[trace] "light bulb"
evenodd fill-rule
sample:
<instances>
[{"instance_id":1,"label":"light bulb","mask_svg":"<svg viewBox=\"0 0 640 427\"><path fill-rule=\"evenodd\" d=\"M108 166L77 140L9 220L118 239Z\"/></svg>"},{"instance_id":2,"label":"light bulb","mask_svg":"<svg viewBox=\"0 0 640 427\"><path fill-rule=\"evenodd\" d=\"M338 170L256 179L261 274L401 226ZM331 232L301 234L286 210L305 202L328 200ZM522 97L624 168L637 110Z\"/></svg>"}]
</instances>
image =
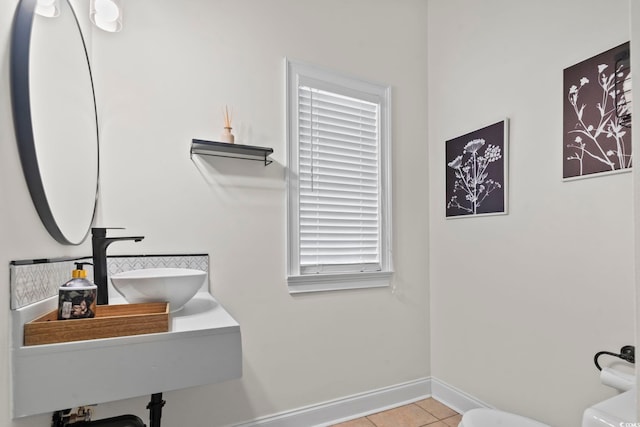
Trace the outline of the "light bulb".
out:
<instances>
[{"instance_id":1,"label":"light bulb","mask_svg":"<svg viewBox=\"0 0 640 427\"><path fill-rule=\"evenodd\" d=\"M59 16L60 12L59 4L59 0L37 0L35 11L35 13L41 16L49 18L53 18Z\"/></svg>"},{"instance_id":2,"label":"light bulb","mask_svg":"<svg viewBox=\"0 0 640 427\"><path fill-rule=\"evenodd\" d=\"M106 22L113 22L118 18L119 14L119 10L117 5L111 0L96 0L95 4L96 12L96 17L99 17L100 20Z\"/></svg>"},{"instance_id":3,"label":"light bulb","mask_svg":"<svg viewBox=\"0 0 640 427\"><path fill-rule=\"evenodd\" d=\"M96 26L103 30L110 32L116 32L121 30L122 26L122 10L120 6L120 0L91 0L90 5L90 19Z\"/></svg>"}]
</instances>

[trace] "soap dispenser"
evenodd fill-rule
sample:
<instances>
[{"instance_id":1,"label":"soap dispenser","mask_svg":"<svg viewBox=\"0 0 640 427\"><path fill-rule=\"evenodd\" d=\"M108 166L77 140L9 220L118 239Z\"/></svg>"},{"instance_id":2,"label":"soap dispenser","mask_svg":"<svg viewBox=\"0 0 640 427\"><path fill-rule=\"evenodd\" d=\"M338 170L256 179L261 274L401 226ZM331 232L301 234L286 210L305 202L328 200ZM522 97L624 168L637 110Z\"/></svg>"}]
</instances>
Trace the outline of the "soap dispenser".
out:
<instances>
[{"instance_id":1,"label":"soap dispenser","mask_svg":"<svg viewBox=\"0 0 640 427\"><path fill-rule=\"evenodd\" d=\"M59 287L58 320L89 318L95 318L97 294L97 286L86 278L88 273L83 269L83 265L91 265L91 263L75 262L76 268L73 270L71 279Z\"/></svg>"}]
</instances>

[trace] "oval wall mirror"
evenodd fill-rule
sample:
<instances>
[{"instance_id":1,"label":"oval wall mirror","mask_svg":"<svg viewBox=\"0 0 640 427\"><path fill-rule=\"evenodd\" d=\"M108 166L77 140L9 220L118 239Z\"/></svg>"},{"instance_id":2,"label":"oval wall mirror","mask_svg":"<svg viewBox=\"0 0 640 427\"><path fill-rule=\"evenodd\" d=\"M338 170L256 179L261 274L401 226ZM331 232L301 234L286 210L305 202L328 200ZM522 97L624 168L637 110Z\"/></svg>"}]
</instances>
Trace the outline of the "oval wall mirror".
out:
<instances>
[{"instance_id":1,"label":"oval wall mirror","mask_svg":"<svg viewBox=\"0 0 640 427\"><path fill-rule=\"evenodd\" d=\"M94 89L86 46L76 15L68 0L58 0L55 13L46 13L49 17L36 13L37 0L20 0L13 21L10 58L11 94L15 129L22 169L35 207L45 227L54 239L63 244L78 245L87 238L96 211L99 169L98 129Z\"/></svg>"}]
</instances>

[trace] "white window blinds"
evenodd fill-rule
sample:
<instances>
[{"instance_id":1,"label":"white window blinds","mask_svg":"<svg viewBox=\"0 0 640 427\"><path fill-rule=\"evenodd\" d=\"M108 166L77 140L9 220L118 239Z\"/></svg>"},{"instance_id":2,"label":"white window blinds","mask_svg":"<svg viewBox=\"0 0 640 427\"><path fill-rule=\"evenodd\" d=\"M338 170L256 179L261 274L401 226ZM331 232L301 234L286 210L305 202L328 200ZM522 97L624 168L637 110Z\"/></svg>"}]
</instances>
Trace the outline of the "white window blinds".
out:
<instances>
[{"instance_id":1,"label":"white window blinds","mask_svg":"<svg viewBox=\"0 0 640 427\"><path fill-rule=\"evenodd\" d=\"M305 85L298 85L299 195L299 264L301 273L380 271L381 267L381 246L380 223L381 219L380 174L380 104Z\"/></svg>"}]
</instances>

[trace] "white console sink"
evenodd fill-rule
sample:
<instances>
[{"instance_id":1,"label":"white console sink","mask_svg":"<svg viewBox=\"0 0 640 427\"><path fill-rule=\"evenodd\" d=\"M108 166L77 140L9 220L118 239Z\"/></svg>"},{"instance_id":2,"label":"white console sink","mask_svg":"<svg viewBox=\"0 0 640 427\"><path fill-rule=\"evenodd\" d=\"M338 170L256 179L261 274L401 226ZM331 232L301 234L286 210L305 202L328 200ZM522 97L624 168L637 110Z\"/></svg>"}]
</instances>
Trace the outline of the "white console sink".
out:
<instances>
[{"instance_id":1,"label":"white console sink","mask_svg":"<svg viewBox=\"0 0 640 427\"><path fill-rule=\"evenodd\" d=\"M207 291L201 290L179 312L171 314L169 332L34 346L23 346L23 324L56 308L57 296L12 312L13 329L11 355L12 363L12 419L85 405L101 403L223 381L242 377L242 355L240 326ZM111 299L112 304L126 302ZM79 380L82 385L73 387Z\"/></svg>"}]
</instances>

